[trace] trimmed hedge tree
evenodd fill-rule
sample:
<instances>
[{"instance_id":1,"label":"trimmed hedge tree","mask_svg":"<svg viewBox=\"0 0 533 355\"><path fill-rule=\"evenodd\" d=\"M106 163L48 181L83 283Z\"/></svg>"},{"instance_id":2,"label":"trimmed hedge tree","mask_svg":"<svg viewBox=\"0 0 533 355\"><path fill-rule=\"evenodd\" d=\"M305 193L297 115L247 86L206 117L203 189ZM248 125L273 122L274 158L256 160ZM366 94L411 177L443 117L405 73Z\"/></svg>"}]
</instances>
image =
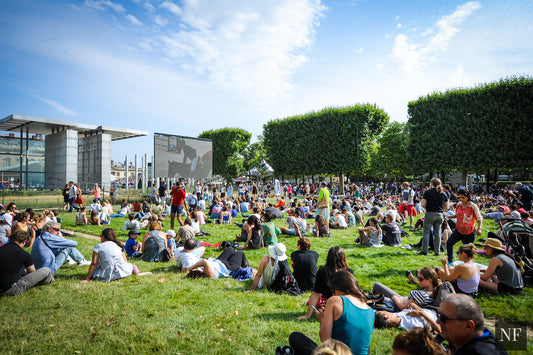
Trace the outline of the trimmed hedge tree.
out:
<instances>
[{"instance_id":1,"label":"trimmed hedge tree","mask_svg":"<svg viewBox=\"0 0 533 355\"><path fill-rule=\"evenodd\" d=\"M344 107L337 107L327 108L318 112L312 112L302 115L270 121L263 126L264 146L267 160L274 170L276 175L290 176L339 174L356 172L358 168L362 172L368 168L368 156L374 139L389 121L389 117L385 112L374 105L367 104ZM359 154L359 163L356 159Z\"/></svg>"},{"instance_id":2,"label":"trimmed hedge tree","mask_svg":"<svg viewBox=\"0 0 533 355\"><path fill-rule=\"evenodd\" d=\"M419 99L408 104L410 141L408 146L411 167L418 173L434 172L453 169L472 172L503 168L529 168L533 163L533 137L529 128L533 111L533 80L529 77L510 77L497 82L481 85L475 88L450 90L443 93L435 93Z\"/></svg>"}]
</instances>

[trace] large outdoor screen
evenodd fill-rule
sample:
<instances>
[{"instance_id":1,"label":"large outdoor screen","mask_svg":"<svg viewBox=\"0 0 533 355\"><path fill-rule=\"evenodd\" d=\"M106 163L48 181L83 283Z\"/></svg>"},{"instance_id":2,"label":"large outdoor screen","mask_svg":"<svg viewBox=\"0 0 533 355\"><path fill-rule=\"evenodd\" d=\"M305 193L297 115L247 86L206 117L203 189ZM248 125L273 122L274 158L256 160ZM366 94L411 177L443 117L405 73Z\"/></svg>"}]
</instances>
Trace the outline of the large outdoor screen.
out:
<instances>
[{"instance_id":1,"label":"large outdoor screen","mask_svg":"<svg viewBox=\"0 0 533 355\"><path fill-rule=\"evenodd\" d=\"M155 176L162 178L168 177L171 178L186 178L203 179L212 177L212 142L208 139L203 139L186 137L159 133L154 133L154 148Z\"/></svg>"}]
</instances>

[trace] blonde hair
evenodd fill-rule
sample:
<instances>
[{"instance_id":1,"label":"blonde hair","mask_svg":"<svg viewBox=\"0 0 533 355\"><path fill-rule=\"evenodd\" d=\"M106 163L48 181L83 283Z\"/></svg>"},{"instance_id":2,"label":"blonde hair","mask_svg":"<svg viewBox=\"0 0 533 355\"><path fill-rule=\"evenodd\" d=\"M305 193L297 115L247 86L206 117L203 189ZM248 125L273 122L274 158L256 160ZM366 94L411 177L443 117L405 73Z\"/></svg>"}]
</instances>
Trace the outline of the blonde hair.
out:
<instances>
[{"instance_id":1,"label":"blonde hair","mask_svg":"<svg viewBox=\"0 0 533 355\"><path fill-rule=\"evenodd\" d=\"M353 355L349 347L343 343L337 340L330 338L318 346L314 351L313 355Z\"/></svg>"}]
</instances>

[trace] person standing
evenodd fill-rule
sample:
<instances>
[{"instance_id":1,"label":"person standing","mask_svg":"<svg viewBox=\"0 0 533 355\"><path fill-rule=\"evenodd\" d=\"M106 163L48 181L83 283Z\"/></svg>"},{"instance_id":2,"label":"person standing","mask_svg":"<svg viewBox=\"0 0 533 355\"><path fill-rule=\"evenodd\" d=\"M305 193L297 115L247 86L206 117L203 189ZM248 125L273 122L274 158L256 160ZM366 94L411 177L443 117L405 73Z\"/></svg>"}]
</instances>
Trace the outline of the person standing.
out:
<instances>
[{"instance_id":1,"label":"person standing","mask_svg":"<svg viewBox=\"0 0 533 355\"><path fill-rule=\"evenodd\" d=\"M453 261L453 246L458 242L462 240L463 244L473 243L476 236L480 236L482 232L482 223L483 219L479 210L476 204L472 202L470 194L467 190L461 188L458 192L459 202L456 207L456 214L445 218L450 219L457 218L456 227L448 239L446 244L448 261L450 265ZM475 227L475 222L477 221L478 227L476 231Z\"/></svg>"},{"instance_id":2,"label":"person standing","mask_svg":"<svg viewBox=\"0 0 533 355\"><path fill-rule=\"evenodd\" d=\"M434 255L440 255L441 237L441 226L444 220L444 207L448 200L446 195L444 194L441 182L439 178L433 178L431 181L431 188L424 192L421 202L422 206L427 210L424 218L423 231L422 248L418 255L427 255L431 229L433 229L433 235Z\"/></svg>"},{"instance_id":3,"label":"person standing","mask_svg":"<svg viewBox=\"0 0 533 355\"><path fill-rule=\"evenodd\" d=\"M74 206L74 202L76 198L76 188L73 181L70 181L69 184L68 202L69 204L69 213L72 213L73 211Z\"/></svg>"},{"instance_id":4,"label":"person standing","mask_svg":"<svg viewBox=\"0 0 533 355\"><path fill-rule=\"evenodd\" d=\"M165 204L167 199L167 188L165 180L162 180L160 185L159 188L159 196L160 202L161 204Z\"/></svg>"},{"instance_id":5,"label":"person standing","mask_svg":"<svg viewBox=\"0 0 533 355\"><path fill-rule=\"evenodd\" d=\"M0 295L9 295L11 296L20 294L35 286L49 284L54 282L54 277L50 269L45 267L36 270L32 256L22 248L30 238L30 234L26 231L18 230L11 235L10 242L0 247ZM21 270L25 270L26 274L22 277Z\"/></svg>"},{"instance_id":6,"label":"person standing","mask_svg":"<svg viewBox=\"0 0 533 355\"><path fill-rule=\"evenodd\" d=\"M172 193L171 218L171 225L170 229L174 229L174 221L177 213L177 218L180 225L181 226L185 225L184 224L181 218L182 213L183 209L187 210L186 201L186 194L182 187L182 182L177 182L173 188Z\"/></svg>"},{"instance_id":7,"label":"person standing","mask_svg":"<svg viewBox=\"0 0 533 355\"><path fill-rule=\"evenodd\" d=\"M117 192L117 188L115 182L113 182L110 188L110 196L111 204L114 205L116 204ZM126 184L128 183L126 180Z\"/></svg>"},{"instance_id":8,"label":"person standing","mask_svg":"<svg viewBox=\"0 0 533 355\"><path fill-rule=\"evenodd\" d=\"M325 181L320 182L321 187L319 193L318 201L317 206L317 213L321 214L327 222L329 219L329 206L330 194Z\"/></svg>"}]
</instances>

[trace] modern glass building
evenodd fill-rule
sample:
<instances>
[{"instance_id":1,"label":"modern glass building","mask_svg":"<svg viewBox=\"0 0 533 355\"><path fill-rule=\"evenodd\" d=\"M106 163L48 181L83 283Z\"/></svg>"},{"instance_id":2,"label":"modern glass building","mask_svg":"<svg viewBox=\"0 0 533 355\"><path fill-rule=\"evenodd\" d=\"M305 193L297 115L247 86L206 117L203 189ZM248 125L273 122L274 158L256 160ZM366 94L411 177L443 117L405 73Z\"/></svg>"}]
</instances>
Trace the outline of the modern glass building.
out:
<instances>
[{"instance_id":1,"label":"modern glass building","mask_svg":"<svg viewBox=\"0 0 533 355\"><path fill-rule=\"evenodd\" d=\"M9 132L5 135L0 135L0 177L3 182L9 181L22 188L44 187L52 189L61 188L69 181L77 182L83 187L99 183L104 189L109 190L111 178L111 141L148 135L148 132L135 130L83 124L79 123L16 115L10 115L0 120L0 131Z\"/></svg>"}]
</instances>

